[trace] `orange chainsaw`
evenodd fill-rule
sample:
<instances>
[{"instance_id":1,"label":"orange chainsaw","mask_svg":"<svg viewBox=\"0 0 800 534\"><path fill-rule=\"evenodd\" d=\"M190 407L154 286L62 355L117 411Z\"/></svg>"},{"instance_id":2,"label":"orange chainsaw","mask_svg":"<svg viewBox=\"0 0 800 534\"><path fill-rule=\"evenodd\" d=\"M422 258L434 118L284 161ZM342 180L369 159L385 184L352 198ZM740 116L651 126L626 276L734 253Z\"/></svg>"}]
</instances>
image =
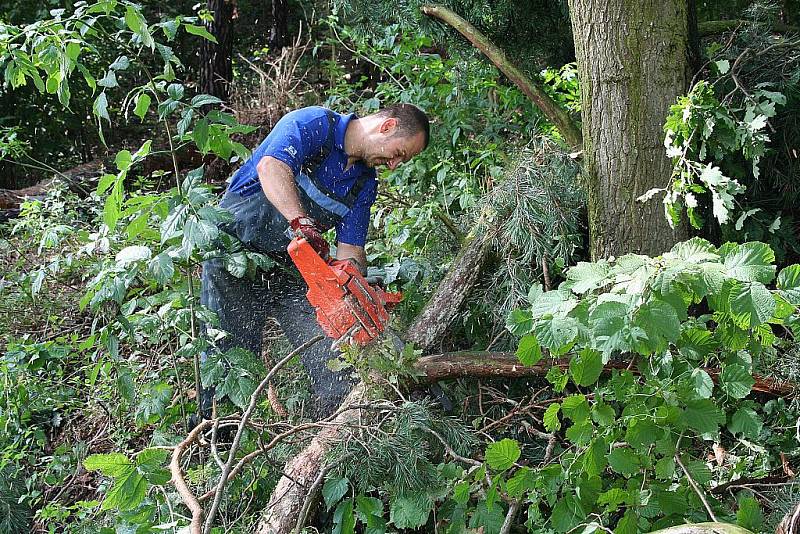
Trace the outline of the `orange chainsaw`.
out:
<instances>
[{"instance_id":1,"label":"orange chainsaw","mask_svg":"<svg viewBox=\"0 0 800 534\"><path fill-rule=\"evenodd\" d=\"M327 336L336 340L334 345L353 342L359 345L367 345L379 336L385 329L389 319L388 311L402 300L402 293L385 291L377 285L370 285L355 265L348 261L324 260L311 245L302 237L295 237L288 247L288 253L308 286L307 299L315 309L318 322Z\"/></svg>"}]
</instances>

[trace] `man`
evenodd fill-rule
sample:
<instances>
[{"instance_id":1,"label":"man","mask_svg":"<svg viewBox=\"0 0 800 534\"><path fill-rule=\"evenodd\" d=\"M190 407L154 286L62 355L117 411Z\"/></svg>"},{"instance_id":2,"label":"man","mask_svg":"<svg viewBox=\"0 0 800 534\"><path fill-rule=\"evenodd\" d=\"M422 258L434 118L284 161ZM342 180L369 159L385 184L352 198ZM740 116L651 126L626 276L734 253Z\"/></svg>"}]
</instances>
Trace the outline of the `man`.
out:
<instances>
[{"instance_id":1,"label":"man","mask_svg":"<svg viewBox=\"0 0 800 534\"><path fill-rule=\"evenodd\" d=\"M221 204L233 214L235 220L224 229L234 235L250 250L280 256L282 262L290 262L284 253L292 237L302 235L324 258L329 255L329 247L322 234L332 227L336 232L336 259L353 261L365 274L367 262L364 248L369 222L369 213L377 193L376 168L382 166L394 169L425 149L429 141L428 116L411 104L396 104L359 119L355 114L342 115L321 107L309 107L293 111L282 118L252 155L233 176ZM203 263L202 303L218 315L221 329L230 334L218 343L218 351L240 346L260 356L262 330L267 316L276 318L289 341L296 347L322 332L316 321L314 311L305 298L306 287L302 279L286 269L276 269L261 280L239 279L228 273L219 258ZM350 389L350 383L328 370L325 363L335 355L324 340L306 350L300 357L311 377L317 413L324 416L333 411ZM210 416L212 391L201 392L201 404L205 418Z\"/></svg>"}]
</instances>

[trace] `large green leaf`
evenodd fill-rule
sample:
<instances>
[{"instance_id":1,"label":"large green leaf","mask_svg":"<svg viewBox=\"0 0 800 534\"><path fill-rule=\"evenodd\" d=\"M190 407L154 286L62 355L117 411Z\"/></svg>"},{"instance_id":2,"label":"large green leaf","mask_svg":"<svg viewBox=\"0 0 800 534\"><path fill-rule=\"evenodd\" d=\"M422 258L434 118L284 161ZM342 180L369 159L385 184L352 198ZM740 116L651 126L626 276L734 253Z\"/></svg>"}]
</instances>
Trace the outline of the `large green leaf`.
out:
<instances>
[{"instance_id":1,"label":"large green leaf","mask_svg":"<svg viewBox=\"0 0 800 534\"><path fill-rule=\"evenodd\" d=\"M499 471L503 471L508 469L513 466L515 462L519 459L521 452L517 441L505 438L500 441L492 443L487 447L485 457L486 461L490 468Z\"/></svg>"},{"instance_id":2,"label":"large green leaf","mask_svg":"<svg viewBox=\"0 0 800 534\"><path fill-rule=\"evenodd\" d=\"M716 433L720 425L725 422L725 415L716 405L711 399L699 399L687 402L687 407L684 413L685 420L689 427L693 428L702 434L709 433Z\"/></svg>"},{"instance_id":3,"label":"large green leaf","mask_svg":"<svg viewBox=\"0 0 800 534\"><path fill-rule=\"evenodd\" d=\"M638 455L628 448L618 447L613 449L607 457L609 466L616 472L625 476L630 476L638 472L640 468L641 461Z\"/></svg>"},{"instance_id":4,"label":"large green leaf","mask_svg":"<svg viewBox=\"0 0 800 534\"><path fill-rule=\"evenodd\" d=\"M322 493L327 509L330 510L346 493L349 486L349 481L345 478L330 478L325 481L322 489Z\"/></svg>"},{"instance_id":5,"label":"large green leaf","mask_svg":"<svg viewBox=\"0 0 800 534\"><path fill-rule=\"evenodd\" d=\"M603 368L602 354L597 351L590 349L584 349L570 361L570 372L576 384L580 386L588 386L594 384L601 375Z\"/></svg>"},{"instance_id":6,"label":"large green leaf","mask_svg":"<svg viewBox=\"0 0 800 534\"><path fill-rule=\"evenodd\" d=\"M782 269L778 276L777 284L777 288L783 292L789 302L790 302L796 306L800 306L800 264L793 264Z\"/></svg>"},{"instance_id":7,"label":"large green leaf","mask_svg":"<svg viewBox=\"0 0 800 534\"><path fill-rule=\"evenodd\" d=\"M744 329L753 328L768 321L776 311L776 302L771 293L763 284L756 282L737 284L730 289L729 300L730 311L737 325Z\"/></svg>"},{"instance_id":8,"label":"large green leaf","mask_svg":"<svg viewBox=\"0 0 800 534\"><path fill-rule=\"evenodd\" d=\"M561 408L565 416L571 419L575 422L579 422L588 419L590 412L589 406L585 396L580 394L577 394L566 397L562 402Z\"/></svg>"},{"instance_id":9,"label":"large green leaf","mask_svg":"<svg viewBox=\"0 0 800 534\"><path fill-rule=\"evenodd\" d=\"M525 309L516 309L511 311L506 321L506 327L512 334L520 336L524 335L530 332L533 326L533 323L530 311Z\"/></svg>"},{"instance_id":10,"label":"large green leaf","mask_svg":"<svg viewBox=\"0 0 800 534\"><path fill-rule=\"evenodd\" d=\"M719 249L720 255L728 276L744 282L758 282L766 284L772 281L775 275L775 255L771 248L766 244L758 242L749 242L738 245L734 243L727 243Z\"/></svg>"},{"instance_id":11,"label":"large green leaf","mask_svg":"<svg viewBox=\"0 0 800 534\"><path fill-rule=\"evenodd\" d=\"M603 261L597 263L581 262L568 270L567 275L567 280L573 292L580 294L600 287L609 281L607 279L610 269L608 263Z\"/></svg>"},{"instance_id":12,"label":"large green leaf","mask_svg":"<svg viewBox=\"0 0 800 534\"><path fill-rule=\"evenodd\" d=\"M572 317L563 317L555 316L549 319L540 319L536 324L534 328L534 332L541 345L548 348L553 355L560 355L566 353L571 347L578 333L578 323Z\"/></svg>"},{"instance_id":13,"label":"large green leaf","mask_svg":"<svg viewBox=\"0 0 800 534\"><path fill-rule=\"evenodd\" d=\"M502 527L505 517L505 513L500 504L494 503L490 508L486 501L482 501L477 506L475 512L470 519L469 526L473 529L478 529L486 534L498 534Z\"/></svg>"},{"instance_id":14,"label":"large green leaf","mask_svg":"<svg viewBox=\"0 0 800 534\"><path fill-rule=\"evenodd\" d=\"M522 467L507 481L506 489L509 496L513 498L518 498L535 487L536 477L531 469L527 467Z\"/></svg>"},{"instance_id":15,"label":"large green leaf","mask_svg":"<svg viewBox=\"0 0 800 534\"><path fill-rule=\"evenodd\" d=\"M725 366L720 376L720 388L726 393L732 397L739 399L747 396L755 382L750 372L743 366L735 364Z\"/></svg>"},{"instance_id":16,"label":"large green leaf","mask_svg":"<svg viewBox=\"0 0 800 534\"><path fill-rule=\"evenodd\" d=\"M420 492L407 492L394 495L390 503L390 521L397 527L402 529L407 528L415 529L424 525L427 521L431 510L433 506L433 502L427 494Z\"/></svg>"},{"instance_id":17,"label":"large green leaf","mask_svg":"<svg viewBox=\"0 0 800 534\"><path fill-rule=\"evenodd\" d=\"M716 249L711 243L706 240L699 237L694 237L686 241L677 243L665 257L673 256L686 262L691 263L713 262L719 259Z\"/></svg>"},{"instance_id":18,"label":"large green leaf","mask_svg":"<svg viewBox=\"0 0 800 534\"><path fill-rule=\"evenodd\" d=\"M665 302L660 300L651 300L641 306L636 316L635 325L643 329L647 334L651 350L655 351L661 348L665 347L665 343L671 343L676 342L680 334L680 322L674 307Z\"/></svg>"},{"instance_id":19,"label":"large green leaf","mask_svg":"<svg viewBox=\"0 0 800 534\"><path fill-rule=\"evenodd\" d=\"M564 533L569 531L586 519L586 514L580 504L579 500L571 493L567 493L558 501L553 509L550 520L553 528L556 532Z\"/></svg>"},{"instance_id":20,"label":"large green leaf","mask_svg":"<svg viewBox=\"0 0 800 534\"><path fill-rule=\"evenodd\" d=\"M745 407L741 407L734 413L728 426L728 430L734 434L740 434L746 438L753 440L757 440L763 427L763 422L757 413L751 408Z\"/></svg>"},{"instance_id":21,"label":"large green leaf","mask_svg":"<svg viewBox=\"0 0 800 534\"><path fill-rule=\"evenodd\" d=\"M83 463L85 468L89 471L99 470L104 475L112 477L117 477L129 471L133 464L124 454L118 453L111 453L107 454L94 454L87 457Z\"/></svg>"},{"instance_id":22,"label":"large green leaf","mask_svg":"<svg viewBox=\"0 0 800 534\"><path fill-rule=\"evenodd\" d=\"M193 215L187 218L184 228L184 247L188 250L195 248L205 249L209 247L219 234L218 227L204 219L199 219Z\"/></svg>"},{"instance_id":23,"label":"large green leaf","mask_svg":"<svg viewBox=\"0 0 800 534\"><path fill-rule=\"evenodd\" d=\"M551 432L558 431L561 427L561 423L557 413L560 411L560 404L554 403L548 406L543 415L543 422L545 429Z\"/></svg>"},{"instance_id":24,"label":"large green leaf","mask_svg":"<svg viewBox=\"0 0 800 534\"><path fill-rule=\"evenodd\" d=\"M536 364L542 357L542 352L538 341L534 335L528 334L521 339L517 350L516 355L521 363L526 366L531 366Z\"/></svg>"}]
</instances>

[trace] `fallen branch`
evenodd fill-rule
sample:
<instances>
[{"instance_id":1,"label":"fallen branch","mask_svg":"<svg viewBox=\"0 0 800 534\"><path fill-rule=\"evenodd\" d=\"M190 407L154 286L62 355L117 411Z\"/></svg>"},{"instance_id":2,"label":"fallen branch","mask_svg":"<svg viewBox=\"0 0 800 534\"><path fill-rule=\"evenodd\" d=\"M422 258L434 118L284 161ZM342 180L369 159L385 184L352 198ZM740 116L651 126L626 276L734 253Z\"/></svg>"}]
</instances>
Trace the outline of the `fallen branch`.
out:
<instances>
[{"instance_id":1,"label":"fallen branch","mask_svg":"<svg viewBox=\"0 0 800 534\"><path fill-rule=\"evenodd\" d=\"M478 49L531 100L556 127L573 149L581 149L583 142L581 131L566 111L562 108L540 87L507 58L504 51L493 43L470 23L448 8L440 5L424 5L419 8L424 14L439 19L458 31Z\"/></svg>"},{"instance_id":2,"label":"fallen branch","mask_svg":"<svg viewBox=\"0 0 800 534\"><path fill-rule=\"evenodd\" d=\"M551 367L558 367L566 371L569 367L570 357L551 359L546 357L530 367L522 365L514 353L506 352L461 351L425 356L415 362L415 369L420 372L419 380L435 381L454 378L521 378L546 375ZM798 389L796 384L757 375L753 375L755 382L751 391L782 397L795 395ZM609 373L614 369L627 370L627 362L608 362L604 367L604 373ZM720 369L704 368L714 382L718 384ZM637 369L630 369L634 374L638 374Z\"/></svg>"},{"instance_id":3,"label":"fallen branch","mask_svg":"<svg viewBox=\"0 0 800 534\"><path fill-rule=\"evenodd\" d=\"M752 532L737 525L725 523L710 523L702 523L681 525L675 526L660 530L651 532L651 534L752 534Z\"/></svg>"}]
</instances>

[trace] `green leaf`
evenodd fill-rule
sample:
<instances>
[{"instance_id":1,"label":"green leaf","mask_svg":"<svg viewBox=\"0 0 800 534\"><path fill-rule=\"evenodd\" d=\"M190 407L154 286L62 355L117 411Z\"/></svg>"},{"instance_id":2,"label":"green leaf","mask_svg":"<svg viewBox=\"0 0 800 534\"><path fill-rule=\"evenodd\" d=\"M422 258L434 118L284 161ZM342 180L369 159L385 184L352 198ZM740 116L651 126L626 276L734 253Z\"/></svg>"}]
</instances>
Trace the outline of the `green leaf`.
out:
<instances>
[{"instance_id":1,"label":"green leaf","mask_svg":"<svg viewBox=\"0 0 800 534\"><path fill-rule=\"evenodd\" d=\"M549 319L540 319L535 325L534 330L536 337L542 345L548 348L553 355L558 355L566 353L571 347L578 333L578 326L576 320L570 317L561 317L555 316Z\"/></svg>"},{"instance_id":2,"label":"green leaf","mask_svg":"<svg viewBox=\"0 0 800 534\"><path fill-rule=\"evenodd\" d=\"M712 400L708 399L700 399L687 402L687 407L684 413L684 417L687 424L702 434L718 432L719 426L725 422L725 416Z\"/></svg>"},{"instance_id":3,"label":"green leaf","mask_svg":"<svg viewBox=\"0 0 800 534\"><path fill-rule=\"evenodd\" d=\"M800 305L800 265L796 264L793 264L782 269L778 276L777 284L777 288L783 292L789 302L795 305Z\"/></svg>"},{"instance_id":4,"label":"green leaf","mask_svg":"<svg viewBox=\"0 0 800 534\"><path fill-rule=\"evenodd\" d=\"M584 293L591 290L596 289L607 282L607 278L610 270L607 262L603 261L598 263L580 262L576 265L568 270L567 275L567 279L571 284L571 290L578 294Z\"/></svg>"},{"instance_id":5,"label":"green leaf","mask_svg":"<svg viewBox=\"0 0 800 534\"><path fill-rule=\"evenodd\" d=\"M145 119L144 118L147 112L151 103L151 98L148 94L143 92L138 95L133 113L141 119Z\"/></svg>"},{"instance_id":6,"label":"green leaf","mask_svg":"<svg viewBox=\"0 0 800 534\"><path fill-rule=\"evenodd\" d=\"M115 163L119 171L124 171L129 169L131 165L132 159L131 153L127 150L122 150L117 153L115 159Z\"/></svg>"},{"instance_id":7,"label":"green leaf","mask_svg":"<svg viewBox=\"0 0 800 534\"><path fill-rule=\"evenodd\" d=\"M99 470L102 474L112 477L118 477L128 472L133 465L131 461L123 454L119 453L111 453L107 454L94 454L87 457L83 463L85 468L89 471L95 471Z\"/></svg>"},{"instance_id":8,"label":"green leaf","mask_svg":"<svg viewBox=\"0 0 800 534\"><path fill-rule=\"evenodd\" d=\"M754 283L737 284L730 289L729 302L730 310L737 325L744 329L753 328L768 321L773 315L777 306L771 292L761 283L753 282Z\"/></svg>"},{"instance_id":9,"label":"green leaf","mask_svg":"<svg viewBox=\"0 0 800 534\"><path fill-rule=\"evenodd\" d=\"M149 448L142 451L136 455L136 465L142 467L142 466L155 467L163 465L169 456L169 452L163 449Z\"/></svg>"},{"instance_id":10,"label":"green leaf","mask_svg":"<svg viewBox=\"0 0 800 534\"><path fill-rule=\"evenodd\" d=\"M652 300L642 305L636 315L635 325L641 327L646 333L651 346L654 351L659 349L665 346L665 342L669 343L677 341L680 334L680 322L674 308L669 304L660 300Z\"/></svg>"},{"instance_id":11,"label":"green leaf","mask_svg":"<svg viewBox=\"0 0 800 534\"><path fill-rule=\"evenodd\" d=\"M228 272L237 278L241 278L245 275L247 268L247 256L245 252L240 251L233 254L225 255L225 267Z\"/></svg>"},{"instance_id":12,"label":"green leaf","mask_svg":"<svg viewBox=\"0 0 800 534\"><path fill-rule=\"evenodd\" d=\"M714 262L719 260L719 257L714 246L706 240L698 237L694 237L686 241L677 243L671 250L669 254L688 263Z\"/></svg>"},{"instance_id":13,"label":"green leaf","mask_svg":"<svg viewBox=\"0 0 800 534\"><path fill-rule=\"evenodd\" d=\"M505 517L504 510L499 504L495 504L490 507L486 500L478 504L475 511L470 520L470 528L477 529L485 534L498 534L502 527Z\"/></svg>"},{"instance_id":14,"label":"green leaf","mask_svg":"<svg viewBox=\"0 0 800 534\"><path fill-rule=\"evenodd\" d=\"M713 381L708 373L701 369L693 369L690 380L692 385L694 394L699 398L706 399L711 397L713 390Z\"/></svg>"},{"instance_id":15,"label":"green leaf","mask_svg":"<svg viewBox=\"0 0 800 534\"><path fill-rule=\"evenodd\" d=\"M511 311L506 321L506 327L512 334L520 336L530 332L533 326L531 313L529 310L521 309L516 309Z\"/></svg>"},{"instance_id":16,"label":"green leaf","mask_svg":"<svg viewBox=\"0 0 800 534\"><path fill-rule=\"evenodd\" d=\"M561 427L561 423L558 414L560 407L560 403L553 403L548 406L544 413L543 418L543 422L545 429L551 432L558 431Z\"/></svg>"},{"instance_id":17,"label":"green leaf","mask_svg":"<svg viewBox=\"0 0 800 534\"><path fill-rule=\"evenodd\" d=\"M725 366L720 376L720 388L727 394L734 398L740 399L747 396L755 382L750 372L744 367L737 364Z\"/></svg>"},{"instance_id":18,"label":"green leaf","mask_svg":"<svg viewBox=\"0 0 800 534\"><path fill-rule=\"evenodd\" d=\"M349 486L349 482L347 478L329 478L324 483L322 491L323 496L327 509L330 510L346 493Z\"/></svg>"},{"instance_id":19,"label":"green leaf","mask_svg":"<svg viewBox=\"0 0 800 534\"><path fill-rule=\"evenodd\" d=\"M507 481L506 489L509 496L513 498L518 498L523 496L527 492L534 489L536 480L533 471L527 467L522 467Z\"/></svg>"},{"instance_id":20,"label":"green leaf","mask_svg":"<svg viewBox=\"0 0 800 534\"><path fill-rule=\"evenodd\" d=\"M110 69L109 69L101 79L97 80L96 84L102 87L111 88L118 87L118 83L116 77L115 71Z\"/></svg>"},{"instance_id":21,"label":"green leaf","mask_svg":"<svg viewBox=\"0 0 800 534\"><path fill-rule=\"evenodd\" d=\"M162 252L148 262L148 270L160 284L165 285L170 282L175 272L174 264L172 258L166 253Z\"/></svg>"},{"instance_id":22,"label":"green leaf","mask_svg":"<svg viewBox=\"0 0 800 534\"><path fill-rule=\"evenodd\" d=\"M696 460L686 461L684 460L684 465L691 476L698 484L703 485L707 484L711 480L713 476L709 467L704 461Z\"/></svg>"},{"instance_id":23,"label":"green leaf","mask_svg":"<svg viewBox=\"0 0 800 534\"><path fill-rule=\"evenodd\" d=\"M753 440L757 440L763 427L763 422L757 413L753 409L746 407L741 407L734 413L728 426L728 430L733 434L740 434L744 437Z\"/></svg>"},{"instance_id":24,"label":"green leaf","mask_svg":"<svg viewBox=\"0 0 800 534\"><path fill-rule=\"evenodd\" d=\"M573 495L568 493L557 502L552 511L550 519L553 529L559 532L564 533L569 531L586 519L586 514L582 508L577 498Z\"/></svg>"},{"instance_id":25,"label":"green leaf","mask_svg":"<svg viewBox=\"0 0 800 534\"><path fill-rule=\"evenodd\" d=\"M583 445L587 443L591 440L594 430L593 424L588 420L582 420L575 423L567 429L565 434L568 439L577 445Z\"/></svg>"},{"instance_id":26,"label":"green leaf","mask_svg":"<svg viewBox=\"0 0 800 534\"><path fill-rule=\"evenodd\" d=\"M219 235L219 229L213 224L205 220L196 218L193 214L187 218L184 228L184 243L191 248L198 248L203 249L208 248Z\"/></svg>"},{"instance_id":27,"label":"green leaf","mask_svg":"<svg viewBox=\"0 0 800 534\"><path fill-rule=\"evenodd\" d=\"M527 334L521 338L516 354L516 355L521 363L526 366L531 366L536 364L541 359L542 355L541 348L535 335Z\"/></svg>"},{"instance_id":28,"label":"green leaf","mask_svg":"<svg viewBox=\"0 0 800 534\"><path fill-rule=\"evenodd\" d=\"M490 468L499 471L504 471L513 466L520 456L521 452L517 442L511 439L505 438L498 442L492 443L487 447L485 457L486 461Z\"/></svg>"},{"instance_id":29,"label":"green leaf","mask_svg":"<svg viewBox=\"0 0 800 534\"><path fill-rule=\"evenodd\" d=\"M587 448L583 458L583 467L587 475L592 476L597 476L603 473L607 464L607 459L608 445L603 437L598 437L593 440L591 444Z\"/></svg>"},{"instance_id":30,"label":"green leaf","mask_svg":"<svg viewBox=\"0 0 800 534\"><path fill-rule=\"evenodd\" d=\"M390 520L396 527L414 529L421 527L426 523L433 506L433 502L428 495L420 492L407 492L394 495L390 502Z\"/></svg>"},{"instance_id":31,"label":"green leaf","mask_svg":"<svg viewBox=\"0 0 800 534\"><path fill-rule=\"evenodd\" d=\"M332 530L332 534L354 534L355 521L355 517L353 513L353 502L351 499L347 499L339 504L333 514L334 527Z\"/></svg>"},{"instance_id":32,"label":"green leaf","mask_svg":"<svg viewBox=\"0 0 800 534\"><path fill-rule=\"evenodd\" d=\"M133 245L124 248L116 254L115 259L119 267L126 267L130 264L143 260L149 260L152 254L150 248L142 245Z\"/></svg>"},{"instance_id":33,"label":"green leaf","mask_svg":"<svg viewBox=\"0 0 800 534\"><path fill-rule=\"evenodd\" d=\"M200 36L214 43L218 43L217 39L204 28L204 27L191 24L184 23L183 25L187 33L195 35Z\"/></svg>"},{"instance_id":34,"label":"green leaf","mask_svg":"<svg viewBox=\"0 0 800 534\"><path fill-rule=\"evenodd\" d=\"M199 151L204 154L209 151L208 150L209 127L206 119L199 119L196 123L192 133L192 137Z\"/></svg>"},{"instance_id":35,"label":"green leaf","mask_svg":"<svg viewBox=\"0 0 800 534\"><path fill-rule=\"evenodd\" d=\"M454 487L453 494L453 500L457 503L461 505L465 505L469 501L470 495L470 484L464 481L459 483Z\"/></svg>"},{"instance_id":36,"label":"green leaf","mask_svg":"<svg viewBox=\"0 0 800 534\"><path fill-rule=\"evenodd\" d=\"M612 450L610 454L607 455L608 462L612 470L624 476L629 477L638 472L640 468L640 457L628 448L617 447Z\"/></svg>"},{"instance_id":37,"label":"green leaf","mask_svg":"<svg viewBox=\"0 0 800 534\"><path fill-rule=\"evenodd\" d=\"M198 108L207 105L219 104L223 101L214 96L206 94L200 94L192 98L191 103L192 108Z\"/></svg>"},{"instance_id":38,"label":"green leaf","mask_svg":"<svg viewBox=\"0 0 800 534\"><path fill-rule=\"evenodd\" d=\"M160 382L146 385L142 392L141 398L137 407L136 418L137 422L143 425L150 424L156 421L165 414L166 409L172 398L172 388L166 383Z\"/></svg>"},{"instance_id":39,"label":"green leaf","mask_svg":"<svg viewBox=\"0 0 800 534\"><path fill-rule=\"evenodd\" d=\"M146 495L148 484L142 475L131 465L130 470L114 478L114 484L107 493L100 510L118 510L122 512L132 510L138 507L142 502Z\"/></svg>"},{"instance_id":40,"label":"green leaf","mask_svg":"<svg viewBox=\"0 0 800 534\"><path fill-rule=\"evenodd\" d=\"M108 120L110 123L110 117L108 111L108 103L105 92L101 92L95 99L93 105L93 114L100 118Z\"/></svg>"},{"instance_id":41,"label":"green leaf","mask_svg":"<svg viewBox=\"0 0 800 534\"><path fill-rule=\"evenodd\" d=\"M637 534L639 531L638 523L636 514L630 510L627 510L621 520L617 524L617 526L614 531L614 534Z\"/></svg>"},{"instance_id":42,"label":"green leaf","mask_svg":"<svg viewBox=\"0 0 800 534\"><path fill-rule=\"evenodd\" d=\"M768 245L758 242L750 242L742 244L727 243L719 249L723 264L729 277L745 282L759 282L763 284L768 284L773 280L775 273L775 258L774 253Z\"/></svg>"},{"instance_id":43,"label":"green leaf","mask_svg":"<svg viewBox=\"0 0 800 534\"><path fill-rule=\"evenodd\" d=\"M134 33L138 33L142 31L143 27L143 22L141 16L134 7L129 5L126 10L125 16L125 20L126 24L130 30Z\"/></svg>"},{"instance_id":44,"label":"green leaf","mask_svg":"<svg viewBox=\"0 0 800 534\"><path fill-rule=\"evenodd\" d=\"M596 351L588 348L583 350L570 361L570 372L576 384L580 386L589 386L595 383L602 373L603 367L602 354Z\"/></svg>"},{"instance_id":45,"label":"green leaf","mask_svg":"<svg viewBox=\"0 0 800 534\"><path fill-rule=\"evenodd\" d=\"M562 410L565 416L577 423L588 419L590 412L589 406L584 395L579 394L566 397L562 402Z\"/></svg>"},{"instance_id":46,"label":"green leaf","mask_svg":"<svg viewBox=\"0 0 800 534\"><path fill-rule=\"evenodd\" d=\"M758 500L751 497L744 497L739 500L739 508L736 513L737 524L744 528L754 532L760 532L764 519Z\"/></svg>"}]
</instances>

